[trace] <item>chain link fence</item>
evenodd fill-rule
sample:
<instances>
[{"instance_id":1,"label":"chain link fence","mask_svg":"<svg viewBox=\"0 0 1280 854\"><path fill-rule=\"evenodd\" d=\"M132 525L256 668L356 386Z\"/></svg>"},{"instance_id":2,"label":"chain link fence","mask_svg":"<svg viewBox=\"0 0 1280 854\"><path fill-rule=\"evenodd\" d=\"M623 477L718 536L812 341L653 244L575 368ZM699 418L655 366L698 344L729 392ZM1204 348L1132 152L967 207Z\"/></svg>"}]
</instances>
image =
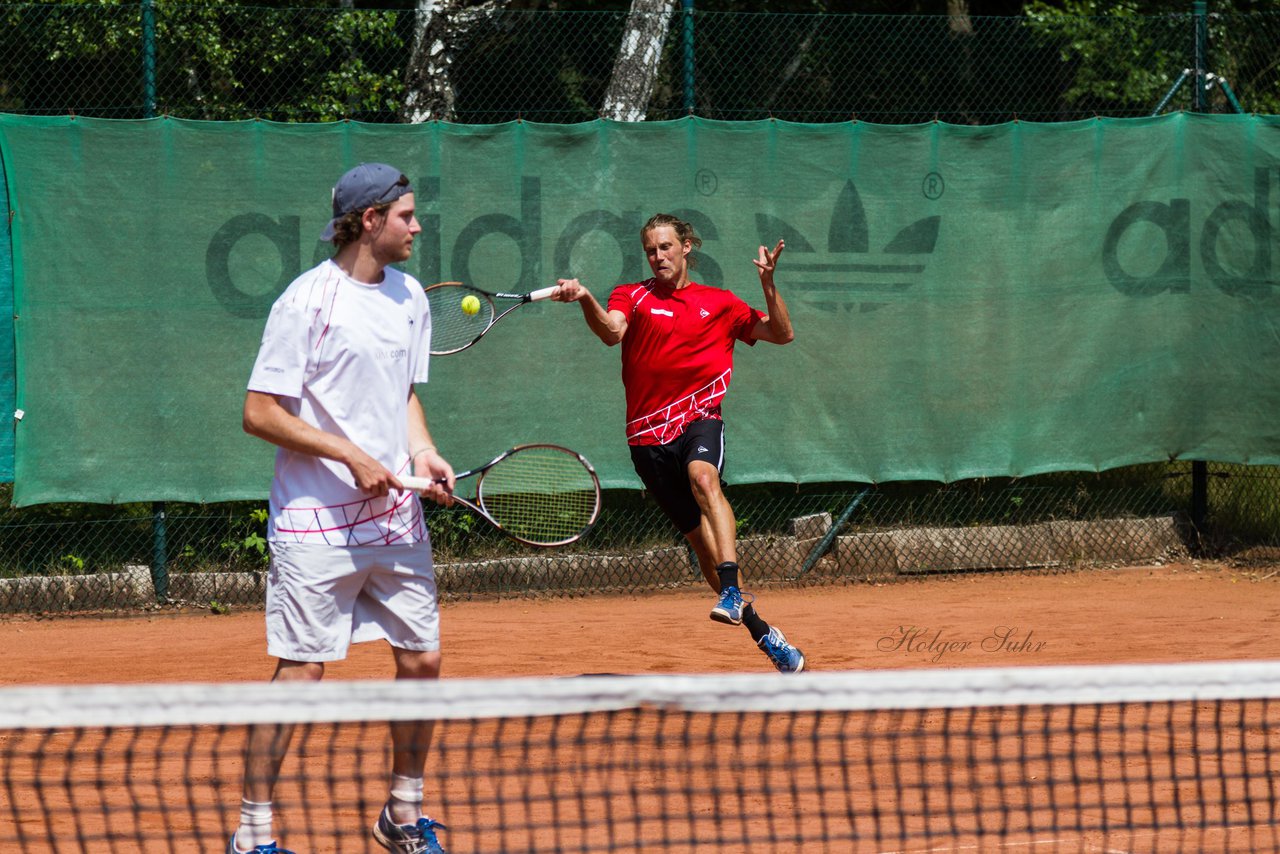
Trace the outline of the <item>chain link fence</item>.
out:
<instances>
[{"instance_id":1,"label":"chain link fence","mask_svg":"<svg viewBox=\"0 0 1280 854\"><path fill-rule=\"evenodd\" d=\"M413 11L141 3L0 5L0 112L130 118L160 115L212 120L401 122L410 117L410 103L429 103L435 117L464 123L585 121L601 116L627 20L626 12L455 11L426 20ZM728 120L994 123L1017 119L1047 121L1148 115L1160 109L1280 113L1280 12L1186 13L1079 18L1033 2L1023 17L976 17L673 12L644 116L651 121L691 115ZM729 489L738 520L740 557L752 584L881 582L951 572L1059 569L1205 555L1252 563L1280 560L1280 469L1212 464L1197 477L1191 462L1135 466L1095 475L1076 473L938 484L755 486ZM262 604L266 567L264 504L11 507L9 485L0 485L0 612L45 613L179 607L221 608ZM429 518L445 597L642 590L701 582L692 556L654 505L639 493L610 492L602 520L583 543L551 553L515 547L462 510L434 510Z\"/></svg>"},{"instance_id":2,"label":"chain link fence","mask_svg":"<svg viewBox=\"0 0 1280 854\"><path fill-rule=\"evenodd\" d=\"M1118 564L1157 563L1205 555L1263 567L1280 557L1280 468L1218 465L1208 467L1208 514L1194 525L1192 464L1180 462L1129 467L1099 474L1065 473L1021 479L973 480L944 485L934 483L759 485L728 488L737 517L739 556L752 585L889 582L941 574L988 571L1059 571ZM0 511L0 612L43 613L185 607L216 610L262 604L267 563L265 504L245 502L212 506L166 505L64 505ZM634 592L703 583L692 554L654 504L639 492L609 491L600 521L583 541L568 548L542 551L513 544L464 509L431 509L429 516L442 595L447 599L500 595L578 595L603 592Z\"/></svg>"},{"instance_id":3,"label":"chain link fence","mask_svg":"<svg viewBox=\"0 0 1280 854\"><path fill-rule=\"evenodd\" d=\"M219 3L192 5L144 0L138 3L0 5L0 111L133 118L162 114L192 119L395 122L424 115L408 104L430 104L430 117L466 123L585 121L601 115L629 13L502 9L490 12L431 3L432 12L338 8L260 8ZM1118 7L1113 15L1080 18L1034 2L1023 17L975 16L671 12L645 116L652 121L692 115L727 120L777 118L801 122L867 121L880 123L1045 121L1151 114L1163 101L1163 108L1280 113L1280 67L1273 59L1280 40L1280 12L1196 14L1191 2L1184 13L1142 16ZM1195 67L1209 75L1184 79L1181 72Z\"/></svg>"}]
</instances>

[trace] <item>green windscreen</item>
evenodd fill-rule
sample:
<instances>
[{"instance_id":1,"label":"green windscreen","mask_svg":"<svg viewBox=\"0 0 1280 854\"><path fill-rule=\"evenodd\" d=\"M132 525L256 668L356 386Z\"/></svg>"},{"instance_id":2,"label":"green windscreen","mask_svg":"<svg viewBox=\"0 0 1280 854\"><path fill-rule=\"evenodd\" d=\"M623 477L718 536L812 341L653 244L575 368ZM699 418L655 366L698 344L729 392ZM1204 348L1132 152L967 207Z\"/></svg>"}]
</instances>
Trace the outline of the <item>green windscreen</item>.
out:
<instances>
[{"instance_id":1,"label":"green windscreen","mask_svg":"<svg viewBox=\"0 0 1280 854\"><path fill-rule=\"evenodd\" d=\"M794 316L795 342L740 347L726 406L729 482L944 480L1104 468L1169 458L1280 464L1280 305L1275 294L1280 193L1280 118L1176 115L1150 119L988 126L675 122L496 126L227 123L0 117L13 219L18 353L16 501L227 500L266 495L272 448L241 433L242 398L269 305L293 277L328 254L316 238L329 214L329 190L340 173L360 161L390 161L413 178L422 233L406 269L424 282L459 280L493 291L524 291L578 276L603 302L613 285L648 276L638 229L653 212L673 212L694 223L704 240L693 276L764 306L752 260L759 245L787 240L776 278ZM593 460L606 486L636 486L624 440L619 355L589 333L576 306L540 302L515 312L467 352L434 360L422 396L434 437L457 468L475 466L516 442L568 444Z\"/></svg>"}]
</instances>

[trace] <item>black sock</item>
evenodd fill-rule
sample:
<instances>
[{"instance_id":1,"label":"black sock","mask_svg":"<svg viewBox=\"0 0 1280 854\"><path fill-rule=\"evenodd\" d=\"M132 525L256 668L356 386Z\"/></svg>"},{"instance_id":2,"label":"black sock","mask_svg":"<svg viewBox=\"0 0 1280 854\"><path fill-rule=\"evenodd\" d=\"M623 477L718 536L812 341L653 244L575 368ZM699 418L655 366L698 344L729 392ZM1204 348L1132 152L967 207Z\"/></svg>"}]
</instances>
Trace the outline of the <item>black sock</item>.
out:
<instances>
[{"instance_id":1,"label":"black sock","mask_svg":"<svg viewBox=\"0 0 1280 854\"><path fill-rule=\"evenodd\" d=\"M738 574L738 566L735 562L729 561L720 563L717 567L717 573L719 577L721 591L731 586L734 587L739 587Z\"/></svg>"},{"instance_id":2,"label":"black sock","mask_svg":"<svg viewBox=\"0 0 1280 854\"><path fill-rule=\"evenodd\" d=\"M744 608L742 622L747 628L753 640L757 643L769 632L769 626L757 613L752 605L748 605Z\"/></svg>"}]
</instances>

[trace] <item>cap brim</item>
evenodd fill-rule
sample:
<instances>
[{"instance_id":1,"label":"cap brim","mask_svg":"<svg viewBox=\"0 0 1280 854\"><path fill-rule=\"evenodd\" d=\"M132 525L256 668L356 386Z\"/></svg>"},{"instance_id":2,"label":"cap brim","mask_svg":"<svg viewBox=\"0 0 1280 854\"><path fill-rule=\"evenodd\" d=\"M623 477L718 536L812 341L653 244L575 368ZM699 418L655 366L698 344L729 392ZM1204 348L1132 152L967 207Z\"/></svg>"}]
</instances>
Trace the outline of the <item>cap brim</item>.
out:
<instances>
[{"instance_id":1,"label":"cap brim","mask_svg":"<svg viewBox=\"0 0 1280 854\"><path fill-rule=\"evenodd\" d=\"M338 217L329 221L321 233L318 239L319 241L330 242L335 235L335 228L338 221Z\"/></svg>"}]
</instances>

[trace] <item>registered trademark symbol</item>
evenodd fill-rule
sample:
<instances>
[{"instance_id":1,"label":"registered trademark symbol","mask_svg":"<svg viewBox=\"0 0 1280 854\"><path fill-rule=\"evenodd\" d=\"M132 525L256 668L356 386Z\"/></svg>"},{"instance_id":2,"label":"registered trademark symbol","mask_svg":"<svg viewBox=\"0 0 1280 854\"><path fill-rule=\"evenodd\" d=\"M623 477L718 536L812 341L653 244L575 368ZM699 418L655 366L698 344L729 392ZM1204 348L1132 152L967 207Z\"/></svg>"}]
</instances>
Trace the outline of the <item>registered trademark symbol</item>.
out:
<instances>
[{"instance_id":1,"label":"registered trademark symbol","mask_svg":"<svg viewBox=\"0 0 1280 854\"><path fill-rule=\"evenodd\" d=\"M930 172L924 178L922 186L922 191L925 197L930 199L935 200L941 197L945 190L945 185L942 176L936 172Z\"/></svg>"},{"instance_id":2,"label":"registered trademark symbol","mask_svg":"<svg viewBox=\"0 0 1280 854\"><path fill-rule=\"evenodd\" d=\"M718 186L718 179L716 175L712 170L705 169L699 169L695 175L695 186L696 190L700 195L709 196L715 194Z\"/></svg>"}]
</instances>

